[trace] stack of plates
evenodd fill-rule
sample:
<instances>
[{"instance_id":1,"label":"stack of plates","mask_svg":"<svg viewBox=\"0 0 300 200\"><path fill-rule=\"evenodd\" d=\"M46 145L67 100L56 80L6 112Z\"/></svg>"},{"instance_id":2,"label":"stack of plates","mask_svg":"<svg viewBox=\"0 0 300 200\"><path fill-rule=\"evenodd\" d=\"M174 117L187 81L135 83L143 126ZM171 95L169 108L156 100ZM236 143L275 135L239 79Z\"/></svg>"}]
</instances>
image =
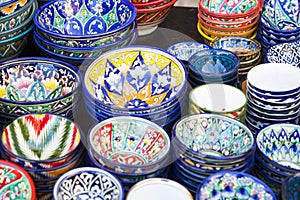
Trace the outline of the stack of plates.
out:
<instances>
[{"instance_id":1,"label":"stack of plates","mask_svg":"<svg viewBox=\"0 0 300 200\"><path fill-rule=\"evenodd\" d=\"M60 116L51 114L30 114L18 118L4 128L1 138L1 151L3 159L13 162L19 165L30 174L36 187L37 199L51 199L54 185L58 177L71 169L81 165L84 158L83 154L84 150L81 144L81 132L76 124L69 120Z\"/></svg>"},{"instance_id":2,"label":"stack of plates","mask_svg":"<svg viewBox=\"0 0 300 200\"><path fill-rule=\"evenodd\" d=\"M297 124L299 120L300 98L300 69L288 64L274 63L265 63L257 66L250 70L248 74L247 90L248 104L247 104L245 121L248 127L254 134L262 128L271 124L280 123L288 123Z\"/></svg>"},{"instance_id":3,"label":"stack of plates","mask_svg":"<svg viewBox=\"0 0 300 200\"><path fill-rule=\"evenodd\" d=\"M198 114L196 115L189 115L177 122L174 126L172 134L173 138L173 154L177 160L173 163L172 170L173 179L182 184L195 194L198 187L208 176L220 171L221 170L229 170L245 172L250 172L254 164L255 141L251 132L245 125L238 121L221 115L211 114Z\"/></svg>"}]
</instances>

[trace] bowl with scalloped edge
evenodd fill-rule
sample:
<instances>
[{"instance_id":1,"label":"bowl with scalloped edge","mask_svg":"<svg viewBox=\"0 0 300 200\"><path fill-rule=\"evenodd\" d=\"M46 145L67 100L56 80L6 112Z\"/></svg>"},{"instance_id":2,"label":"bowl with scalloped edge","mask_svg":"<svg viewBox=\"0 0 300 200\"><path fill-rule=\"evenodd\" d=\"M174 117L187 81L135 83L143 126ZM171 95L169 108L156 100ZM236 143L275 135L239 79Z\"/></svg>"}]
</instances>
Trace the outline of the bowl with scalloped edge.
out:
<instances>
[{"instance_id":1,"label":"bowl with scalloped edge","mask_svg":"<svg viewBox=\"0 0 300 200\"><path fill-rule=\"evenodd\" d=\"M0 71L1 76L0 81L0 88L1 94L0 98L1 110L2 113L17 114L25 114L41 112L54 112L71 104L79 94L79 89L81 85L81 74L77 68L67 63L52 59L40 57L27 57L10 60L2 63Z\"/></svg>"},{"instance_id":2,"label":"bowl with scalloped edge","mask_svg":"<svg viewBox=\"0 0 300 200\"><path fill-rule=\"evenodd\" d=\"M51 41L57 43L61 40L66 44L71 43L69 41L77 46L97 46L109 43L114 40L117 40L122 35L126 34L127 29L134 23L136 15L136 10L132 3L125 0L109 0L103 1L99 0L85 1L71 1L64 0L60 1L52 1L45 4L39 8L34 17L34 23L37 29L41 32Z\"/></svg>"},{"instance_id":3,"label":"bowl with scalloped edge","mask_svg":"<svg viewBox=\"0 0 300 200\"><path fill-rule=\"evenodd\" d=\"M156 171L169 164L168 162L168 158L170 150L170 140L166 131L156 124L148 120L136 117L119 116L121 117L113 117L105 120L95 125L88 133L88 147L97 161L102 165L109 169L129 174L135 174L143 172L147 172L148 173Z\"/></svg>"}]
</instances>

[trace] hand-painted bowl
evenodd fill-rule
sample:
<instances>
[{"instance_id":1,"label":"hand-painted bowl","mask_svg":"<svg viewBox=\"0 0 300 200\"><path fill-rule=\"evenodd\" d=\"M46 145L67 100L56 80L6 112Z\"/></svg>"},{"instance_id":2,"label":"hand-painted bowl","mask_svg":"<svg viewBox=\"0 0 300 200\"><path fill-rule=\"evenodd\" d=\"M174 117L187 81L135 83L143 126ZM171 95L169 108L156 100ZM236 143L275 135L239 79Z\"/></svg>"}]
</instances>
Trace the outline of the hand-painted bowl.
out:
<instances>
[{"instance_id":1,"label":"hand-painted bowl","mask_svg":"<svg viewBox=\"0 0 300 200\"><path fill-rule=\"evenodd\" d=\"M156 48L143 46L133 46L110 51L103 54L87 67L84 79L84 94L93 99L95 103L108 109L115 110L121 110L125 112L152 112L163 108L176 101L177 99L186 88L187 74L185 67L178 59L168 53Z\"/></svg>"},{"instance_id":2,"label":"hand-painted bowl","mask_svg":"<svg viewBox=\"0 0 300 200\"><path fill-rule=\"evenodd\" d=\"M173 0L154 0L150 2L149 2L133 3L136 8L139 9L149 9L162 6L172 1Z\"/></svg>"},{"instance_id":3,"label":"hand-painted bowl","mask_svg":"<svg viewBox=\"0 0 300 200\"><path fill-rule=\"evenodd\" d=\"M120 34L134 23L136 16L136 10L132 3L125 0L110 0L102 1L98 0L84 1L72 1L63 0L59 1L53 1L45 4L39 8L34 17L34 23L37 28L55 41L59 41L61 37L66 42L69 40L73 43L83 43L87 46L94 45L99 40L104 39L104 44L110 43L111 40L115 37L119 37ZM103 44L101 41L97 46Z\"/></svg>"},{"instance_id":4,"label":"hand-painted bowl","mask_svg":"<svg viewBox=\"0 0 300 200\"><path fill-rule=\"evenodd\" d=\"M299 172L300 168L300 161L298 155L300 150L299 145L300 136L299 134L300 126L293 124L274 124L269 126L268 126L258 132L256 139L257 147L258 152L263 158L271 163L276 166L285 171L290 171Z\"/></svg>"},{"instance_id":5,"label":"hand-painted bowl","mask_svg":"<svg viewBox=\"0 0 300 200\"><path fill-rule=\"evenodd\" d=\"M246 106L247 102L247 98L245 94L239 89L235 87L224 84L206 84L195 88L190 92L189 97L189 114L204 113L212 113L224 115L233 118L237 119L244 113Z\"/></svg>"},{"instance_id":6,"label":"hand-painted bowl","mask_svg":"<svg viewBox=\"0 0 300 200\"><path fill-rule=\"evenodd\" d=\"M223 171L217 173L210 176L198 187L195 200L218 199L225 199L229 198L232 199L261 199L276 200L276 196L269 186L268 186L261 180L251 175L245 173L228 171Z\"/></svg>"},{"instance_id":7,"label":"hand-painted bowl","mask_svg":"<svg viewBox=\"0 0 300 200\"><path fill-rule=\"evenodd\" d=\"M34 183L32 179L28 173L22 168L14 163L3 160L0 160L0 166L1 182L0 195L0 199L13 199L32 200L36 200L36 191Z\"/></svg>"},{"instance_id":8,"label":"hand-painted bowl","mask_svg":"<svg viewBox=\"0 0 300 200\"><path fill-rule=\"evenodd\" d=\"M298 200L300 196L300 172L298 173L293 174L295 175L290 175L290 176L286 178L282 185L281 190L281 197L282 199L293 200Z\"/></svg>"},{"instance_id":9,"label":"hand-painted bowl","mask_svg":"<svg viewBox=\"0 0 300 200\"><path fill-rule=\"evenodd\" d=\"M129 174L137 174L143 172L149 173L157 170L163 167L167 163L170 150L170 140L168 135L161 127L150 121L141 118L135 117L120 116L107 119L95 125L89 132L87 141L93 155L99 163L109 169Z\"/></svg>"},{"instance_id":10,"label":"hand-painted bowl","mask_svg":"<svg viewBox=\"0 0 300 200\"><path fill-rule=\"evenodd\" d=\"M67 63L52 59L38 57L32 58L29 57L25 58L20 58L1 63L0 75L1 73L0 83L1 99L0 97L1 112L12 114L25 114L37 112L54 112L71 104L78 94L81 83L81 75L78 69Z\"/></svg>"},{"instance_id":11,"label":"hand-painted bowl","mask_svg":"<svg viewBox=\"0 0 300 200\"><path fill-rule=\"evenodd\" d=\"M217 162L226 162L244 157L255 150L255 142L252 134L246 126L240 122L234 119L220 115L214 114L197 114L193 115L189 115L176 122L177 123L173 126L172 137L181 148L206 160L214 160Z\"/></svg>"},{"instance_id":12,"label":"hand-painted bowl","mask_svg":"<svg viewBox=\"0 0 300 200\"><path fill-rule=\"evenodd\" d=\"M266 51L266 58L267 62L274 63L284 63L292 65L296 67L300 68L300 54L299 50L300 46L300 40L295 40L297 41L283 43L272 46Z\"/></svg>"},{"instance_id":13,"label":"hand-painted bowl","mask_svg":"<svg viewBox=\"0 0 300 200\"><path fill-rule=\"evenodd\" d=\"M81 139L81 132L78 126L72 121L60 116L51 114L30 114L19 117L5 127L1 136L1 145L4 151L8 152L18 159L19 159L33 163L54 163L64 159L72 154L72 152L76 150L80 143Z\"/></svg>"},{"instance_id":14,"label":"hand-painted bowl","mask_svg":"<svg viewBox=\"0 0 300 200\"><path fill-rule=\"evenodd\" d=\"M109 173L103 170L97 168L87 167L83 167L71 170L60 177L55 184L53 191L53 196L54 200L66 200L71 198L90 199L107 199L122 200L124 197L124 193L120 181L113 176Z\"/></svg>"}]
</instances>

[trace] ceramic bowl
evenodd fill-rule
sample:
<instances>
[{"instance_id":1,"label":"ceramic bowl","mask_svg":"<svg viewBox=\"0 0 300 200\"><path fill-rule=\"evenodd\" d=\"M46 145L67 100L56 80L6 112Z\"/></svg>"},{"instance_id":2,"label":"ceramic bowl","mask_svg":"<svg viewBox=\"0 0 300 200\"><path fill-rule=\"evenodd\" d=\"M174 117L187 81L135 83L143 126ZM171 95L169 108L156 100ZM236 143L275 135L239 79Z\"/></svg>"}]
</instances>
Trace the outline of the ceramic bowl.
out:
<instances>
[{"instance_id":1,"label":"ceramic bowl","mask_svg":"<svg viewBox=\"0 0 300 200\"><path fill-rule=\"evenodd\" d=\"M136 19L138 26L138 31L139 35L147 35L153 32L157 29L158 25L163 22L170 12L172 8L177 1L178 0L171 0L171 1L165 4L152 8L137 8L137 15Z\"/></svg>"},{"instance_id":2,"label":"ceramic bowl","mask_svg":"<svg viewBox=\"0 0 300 200\"><path fill-rule=\"evenodd\" d=\"M151 3L165 1L163 0L128 0L135 5L143 4L147 3Z\"/></svg>"},{"instance_id":3,"label":"ceramic bowl","mask_svg":"<svg viewBox=\"0 0 300 200\"><path fill-rule=\"evenodd\" d=\"M282 41L289 41L294 40L299 38L300 29L299 31L286 30L278 30L271 27L270 27L263 22L265 20L262 18L260 18L259 28L262 32L263 35L266 35L270 37L271 38L276 39Z\"/></svg>"},{"instance_id":4,"label":"ceramic bowl","mask_svg":"<svg viewBox=\"0 0 300 200\"><path fill-rule=\"evenodd\" d=\"M149 2L137 3L133 3L136 8L139 9L151 9L153 8L162 6L172 1L173 0L154 0L156 1Z\"/></svg>"},{"instance_id":5,"label":"ceramic bowl","mask_svg":"<svg viewBox=\"0 0 300 200\"><path fill-rule=\"evenodd\" d=\"M297 172L300 170L300 164L298 157L299 137L299 132L300 126L293 124L273 124L259 131L256 138L257 148L260 155L268 161L282 169L285 170L285 169L290 170Z\"/></svg>"},{"instance_id":6,"label":"ceramic bowl","mask_svg":"<svg viewBox=\"0 0 300 200\"><path fill-rule=\"evenodd\" d=\"M206 84L195 88L190 92L189 97L189 114L204 113L212 113L224 115L233 118L238 118L242 114L243 114L246 107L247 101L246 95L239 89L235 87L224 84Z\"/></svg>"},{"instance_id":7,"label":"ceramic bowl","mask_svg":"<svg viewBox=\"0 0 300 200\"><path fill-rule=\"evenodd\" d=\"M174 199L189 200L193 200L193 197L191 193L182 185L170 179L160 178L152 178L141 181L133 186L128 193L126 197L126 200L135 200L140 199L149 200L154 199L159 200L163 200L167 198ZM165 192L160 192L163 191Z\"/></svg>"},{"instance_id":8,"label":"ceramic bowl","mask_svg":"<svg viewBox=\"0 0 300 200\"><path fill-rule=\"evenodd\" d=\"M135 7L130 2L123 0L118 1L116 0L103 1L95 0L87 2L85 1L77 2L62 0L64 1L56 1L47 3L40 7L36 13L34 19L35 26L51 41L58 44L62 38L62 44L73 44L77 46L98 46L104 44L110 43L118 38L134 23L136 15Z\"/></svg>"},{"instance_id":9,"label":"ceramic bowl","mask_svg":"<svg viewBox=\"0 0 300 200\"><path fill-rule=\"evenodd\" d=\"M266 55L267 55L266 58L267 62L274 63L284 63L292 65L296 67L300 68L300 53L298 49L300 48L300 40L292 42L278 44L271 47L267 50Z\"/></svg>"},{"instance_id":10,"label":"ceramic bowl","mask_svg":"<svg viewBox=\"0 0 300 200\"><path fill-rule=\"evenodd\" d=\"M23 169L19 166L11 162L6 161L4 160L0 160L0 171L2 182L1 180L0 198L3 199L8 199L12 198L26 200L35 200L36 198L36 192L34 183L32 179L28 173Z\"/></svg>"},{"instance_id":11,"label":"ceramic bowl","mask_svg":"<svg viewBox=\"0 0 300 200\"><path fill-rule=\"evenodd\" d=\"M24 114L36 112L54 112L71 104L78 94L81 83L81 75L78 69L71 65L61 61L39 57L32 58L28 57L26 58L20 58L1 63L2 68L0 72L2 76L0 80L1 90L1 96L0 100L1 108L1 112L12 114Z\"/></svg>"},{"instance_id":12,"label":"ceramic bowl","mask_svg":"<svg viewBox=\"0 0 300 200\"><path fill-rule=\"evenodd\" d=\"M300 194L299 195L300 185L300 172L299 172L286 178L282 185L281 190L281 195L282 199L297 200L299 198Z\"/></svg>"},{"instance_id":13,"label":"ceramic bowl","mask_svg":"<svg viewBox=\"0 0 300 200\"><path fill-rule=\"evenodd\" d=\"M30 115L25 115L18 118L4 128L1 138L1 145L5 152L10 152L15 158L33 163L54 163L57 161L63 160L75 151L80 144L81 132L78 126L73 122L61 116L50 114L28 114Z\"/></svg>"},{"instance_id":14,"label":"ceramic bowl","mask_svg":"<svg viewBox=\"0 0 300 200\"><path fill-rule=\"evenodd\" d=\"M214 198L221 199L225 198L248 199L264 199L275 200L277 199L274 193L269 186L268 186L261 180L251 175L245 173L228 171L222 171L224 172L219 172L210 176L198 187L195 200L214 199Z\"/></svg>"},{"instance_id":15,"label":"ceramic bowl","mask_svg":"<svg viewBox=\"0 0 300 200\"><path fill-rule=\"evenodd\" d=\"M97 161L102 165L109 169L129 174L137 174L141 172L145 172L149 173L157 170L162 167L168 160L168 154L170 150L170 140L168 134L159 126L150 121L136 117L131 117L121 116L107 119L97 124L89 131L88 138L88 145Z\"/></svg>"},{"instance_id":16,"label":"ceramic bowl","mask_svg":"<svg viewBox=\"0 0 300 200\"><path fill-rule=\"evenodd\" d=\"M107 172L103 170L96 168L87 167L84 167L71 170L60 177L55 184L53 191L53 196L54 200L64 200L72 198L83 198L90 199L94 198L105 199L109 199L122 200L124 195L121 183L114 176Z\"/></svg>"},{"instance_id":17,"label":"ceramic bowl","mask_svg":"<svg viewBox=\"0 0 300 200\"><path fill-rule=\"evenodd\" d=\"M223 49L228 50L236 54L237 54L240 59L240 62L242 62L254 59L259 53L261 49L261 45L260 44L257 40L253 40L248 38L240 37L225 37L218 39L214 40L211 44L212 47L218 49Z\"/></svg>"},{"instance_id":18,"label":"ceramic bowl","mask_svg":"<svg viewBox=\"0 0 300 200\"><path fill-rule=\"evenodd\" d=\"M186 87L187 73L183 64L173 56L159 49L143 46L133 46L111 51L103 54L87 67L84 79L84 93L88 98L92 98L94 102L101 106L111 110L120 110L128 113L143 112L147 113L156 111L177 101L177 99Z\"/></svg>"},{"instance_id":19,"label":"ceramic bowl","mask_svg":"<svg viewBox=\"0 0 300 200\"><path fill-rule=\"evenodd\" d=\"M187 116L178 121L173 127L172 133L172 137L181 147L194 154L206 160L214 160L217 162L228 162L228 160L233 160L238 159L252 152L255 148L255 144L253 136L249 129L242 123L234 119L220 115L214 114L196 114Z\"/></svg>"}]
</instances>

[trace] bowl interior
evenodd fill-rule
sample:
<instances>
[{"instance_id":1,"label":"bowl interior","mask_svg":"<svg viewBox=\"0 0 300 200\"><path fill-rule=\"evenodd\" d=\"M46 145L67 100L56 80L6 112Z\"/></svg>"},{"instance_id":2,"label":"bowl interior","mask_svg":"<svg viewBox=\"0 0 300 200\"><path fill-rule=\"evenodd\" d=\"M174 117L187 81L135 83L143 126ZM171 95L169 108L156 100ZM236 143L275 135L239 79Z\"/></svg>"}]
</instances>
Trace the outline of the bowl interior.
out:
<instances>
[{"instance_id":1,"label":"bowl interior","mask_svg":"<svg viewBox=\"0 0 300 200\"><path fill-rule=\"evenodd\" d=\"M66 118L57 115L47 114L31 114L22 116L16 119L5 127L2 134L1 141L2 145L5 150L10 152L16 156L16 157L20 157L35 161L38 160L42 161L45 160L53 160L61 158L69 154L75 150L79 144L81 139L80 135L80 131L78 127L71 121Z\"/></svg>"},{"instance_id":2,"label":"bowl interior","mask_svg":"<svg viewBox=\"0 0 300 200\"><path fill-rule=\"evenodd\" d=\"M120 109L137 109L139 110L153 107L165 104L175 99L178 95L186 86L186 78L187 74L184 65L171 55L158 49L156 49L145 47L129 47L108 52L101 56L90 65L86 72L84 80L87 91L95 99L102 104Z\"/></svg>"},{"instance_id":3,"label":"bowl interior","mask_svg":"<svg viewBox=\"0 0 300 200\"><path fill-rule=\"evenodd\" d=\"M111 162L115 163L115 165L122 164L128 165L129 167L135 165L140 166L154 163L159 161L168 154L170 147L170 142L168 134L160 127L150 121L135 117L114 117L99 123L91 130L88 137L88 141L92 149L103 158Z\"/></svg>"}]
</instances>

